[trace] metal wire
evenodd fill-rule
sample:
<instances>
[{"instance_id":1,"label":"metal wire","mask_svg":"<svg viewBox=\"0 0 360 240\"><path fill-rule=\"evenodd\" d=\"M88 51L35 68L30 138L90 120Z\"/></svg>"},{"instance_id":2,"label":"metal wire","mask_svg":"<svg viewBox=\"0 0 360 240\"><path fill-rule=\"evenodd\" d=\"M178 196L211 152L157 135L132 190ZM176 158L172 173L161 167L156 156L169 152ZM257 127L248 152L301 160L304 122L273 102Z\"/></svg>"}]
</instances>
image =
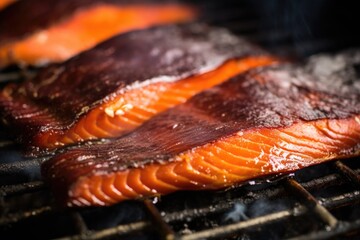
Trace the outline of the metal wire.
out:
<instances>
[{"instance_id":1,"label":"metal wire","mask_svg":"<svg viewBox=\"0 0 360 240\"><path fill-rule=\"evenodd\" d=\"M160 234L164 240L174 240L175 238L175 234L173 230L171 228L164 220L159 212L152 202L149 200L145 200L144 203L150 214L154 223L158 226L158 231L159 229Z\"/></svg>"},{"instance_id":2,"label":"metal wire","mask_svg":"<svg viewBox=\"0 0 360 240\"><path fill-rule=\"evenodd\" d=\"M360 200L360 191L356 191L332 197L333 198L316 200L305 188L309 189L337 183L341 183L342 178L336 174L330 174L321 178L317 178L301 184L292 179L287 180L290 186L305 199L305 203L331 227L335 229L338 222L329 212L325 207L333 207L345 205ZM145 205L152 217L153 224L159 226L160 232L164 234L164 239L175 239L175 235L168 224L175 221L181 221L185 219L193 219L210 214L230 209L233 205L233 202L242 201L247 198L246 194L238 199L234 199L230 202L220 203L210 208L206 206L202 209L185 209L180 212L167 213L162 215L158 211L150 201L145 201ZM75 219L74 223L79 231L79 235L73 237L81 239L85 236L103 236L103 234L109 236L113 233L118 235L119 233L128 234L127 229L131 232L141 226L142 229L151 224L150 222L144 222L129 226L125 225L121 225L107 231L99 233L88 230L85 223L80 214L74 213ZM33 192L41 190L46 190L42 182L34 182L15 185L5 186L0 188L2 195L6 196L10 195ZM42 214L54 210L49 206L45 206L40 208L4 216L0 221L0 225L11 223ZM226 228L224 234L232 229L242 229L251 226L257 222L261 224L267 219L272 221L279 218L284 218L293 215L294 209L291 209L278 215L273 215L261 217L258 221L248 220L251 222L242 222ZM285 190L281 184L272 189L270 188L257 192L251 192L252 200L263 198L268 198L283 193ZM201 234L214 234L214 232L219 231L223 228L216 228ZM357 177L360 170L352 171ZM304 212L302 206L299 212ZM184 236L184 239L191 238ZM295 212L299 213L298 208Z\"/></svg>"},{"instance_id":3,"label":"metal wire","mask_svg":"<svg viewBox=\"0 0 360 240\"><path fill-rule=\"evenodd\" d=\"M15 213L8 214L0 219L0 225L4 225L20 221L25 219L43 214L46 212L49 212L53 210L51 206L45 206L27 211L23 211Z\"/></svg>"},{"instance_id":4,"label":"metal wire","mask_svg":"<svg viewBox=\"0 0 360 240\"><path fill-rule=\"evenodd\" d=\"M44 188L45 187L43 182L41 181L36 181L34 182L29 182L13 185L8 185L2 186L0 187L0 191L2 194L7 196L15 194L21 194L29 192L33 192Z\"/></svg>"},{"instance_id":5,"label":"metal wire","mask_svg":"<svg viewBox=\"0 0 360 240\"><path fill-rule=\"evenodd\" d=\"M340 161L336 161L335 164L336 169L344 176L353 184L357 186L358 187L360 187L360 175L355 171L351 169Z\"/></svg>"},{"instance_id":6,"label":"metal wire","mask_svg":"<svg viewBox=\"0 0 360 240\"><path fill-rule=\"evenodd\" d=\"M358 221L352 222L340 222L327 210L332 208L352 204L360 199L360 191L356 190L355 191L319 200L316 199L300 184L291 178L286 181L295 194L302 196L301 204L296 207L286 210L273 213L232 224L193 233L181 236L177 236L171 229L171 222L182 220L190 218L195 219L200 216L207 216L211 211L202 211L198 209L196 211L186 210L177 212L169 213L164 216L162 216L153 204L148 200L144 202L150 215L150 221L142 221L123 225L119 225L115 227L98 231L89 231L80 213L74 212L74 223L77 227L79 234L74 236L65 237L60 239L100 239L115 236L123 235L145 230L150 226L158 226L159 231L164 235L163 239L180 239L184 240L197 239L208 239L215 238L220 239L223 237L237 233L242 230L259 226L277 221L284 221L290 217L297 217L312 211L318 215L327 225L331 227L331 231L327 230L314 232L294 239L314 239L320 236L325 238L342 234L352 231L360 224ZM8 216L7 221L1 220L0 224L5 224L45 213L47 211L53 211L49 206L41 209L24 212L20 214ZM330 183L334 183L341 179L339 175L334 174L330 174L319 179L315 179L303 184L309 188L321 185L325 182ZM218 211L230 208L231 204L220 204L213 207ZM282 184L280 184L275 188L279 190L274 192L278 194L284 191ZM260 193L257 197L263 196ZM31 190L36 190L30 187Z\"/></svg>"},{"instance_id":7,"label":"metal wire","mask_svg":"<svg viewBox=\"0 0 360 240\"><path fill-rule=\"evenodd\" d=\"M312 240L329 239L333 239L336 237L343 235L347 233L350 233L354 231L359 231L360 227L360 220L356 220L358 221L350 222L341 222L336 228L331 231L327 230L327 229L310 233L292 238L288 239L291 240Z\"/></svg>"},{"instance_id":8,"label":"metal wire","mask_svg":"<svg viewBox=\"0 0 360 240\"><path fill-rule=\"evenodd\" d=\"M302 186L299 183L293 179L288 179L288 184L292 191L296 194L302 197L305 201L305 202L311 209L313 211L329 226L333 228L338 224L338 220L323 206L321 204L317 199L313 196Z\"/></svg>"},{"instance_id":9,"label":"metal wire","mask_svg":"<svg viewBox=\"0 0 360 240\"><path fill-rule=\"evenodd\" d=\"M92 231L88 232L85 236L83 235L69 236L61 238L57 238L56 240L82 240L86 239L91 240L95 240L102 239L113 236L119 236L127 234L134 232L142 231L148 227L149 227L150 223L148 222L140 221L142 222L137 222L124 225L120 225L113 228L110 228L98 231Z\"/></svg>"},{"instance_id":10,"label":"metal wire","mask_svg":"<svg viewBox=\"0 0 360 240\"><path fill-rule=\"evenodd\" d=\"M306 209L303 207L299 207L291 210L282 211L251 219L250 220L224 226L194 233L192 234L186 235L180 238L182 240L193 240L219 238L227 236L231 234L235 234L241 230L248 228L256 227L276 221L284 220L295 214L302 214L306 212Z\"/></svg>"},{"instance_id":11,"label":"metal wire","mask_svg":"<svg viewBox=\"0 0 360 240\"><path fill-rule=\"evenodd\" d=\"M47 159L43 158L37 158L35 159L29 160L16 162L10 163L0 164L0 176L9 175L21 175L24 171L25 170L33 168L37 168L39 169L42 162L43 162Z\"/></svg>"},{"instance_id":12,"label":"metal wire","mask_svg":"<svg viewBox=\"0 0 360 240\"><path fill-rule=\"evenodd\" d=\"M277 221L285 221L291 217L296 217L313 212L320 217L331 229L324 229L303 234L292 239L319 239L336 237L360 229L360 220L349 222L340 221L331 214L330 209L354 204L360 200L360 191L356 190L327 198L316 199L308 190L334 184L342 184L346 181L356 187L359 186L360 170L354 171L340 161L336 161L334 165L337 172L320 178L316 178L302 184L292 179L286 179L287 185L279 184L273 187L259 191L245 192L243 196L228 199L232 201L221 202L210 208L206 206L161 214L154 204L149 201L143 202L150 216L149 220L138 221L96 231L89 229L79 210L71 211L72 220L77 231L76 235L59 238L63 240L76 239L101 239L126 235L133 233L146 231L150 227L157 226L157 230L164 239L174 239L189 240L217 238L218 239L238 233L243 230L257 227ZM296 207L235 223L195 232L190 234L178 235L172 229L172 223L189 219L193 221L201 217L228 210L238 201L247 203L256 199L268 199L284 193L288 188L292 189L293 193L301 197L299 203ZM218 9L219 4L212 1L202 0L204 7L217 11L208 22L216 24L224 24L233 32L241 34L245 32L247 37L258 42L266 41L270 36L275 45L272 49L289 52L293 49L292 42L287 41L290 36L288 31L281 29L275 29L270 26L257 32L258 23L244 6L240 4L223 9ZM48 191L42 182L37 181L13 185L1 186L0 191L0 207L6 210L6 197L41 191ZM5 225L36 217L40 217L55 210L50 204L42 207L11 213L4 213L0 218L0 225ZM33 160L4 164L0 164L0 175L16 175L29 168L38 168L45 159L33 159ZM334 42L330 42L326 39L318 39L317 42L302 42L300 47L312 51L326 47L331 47ZM6 141L0 143L0 147L10 146L12 142ZM6 80L10 80L16 76L8 75ZM0 81L4 80L0 76Z\"/></svg>"}]
</instances>

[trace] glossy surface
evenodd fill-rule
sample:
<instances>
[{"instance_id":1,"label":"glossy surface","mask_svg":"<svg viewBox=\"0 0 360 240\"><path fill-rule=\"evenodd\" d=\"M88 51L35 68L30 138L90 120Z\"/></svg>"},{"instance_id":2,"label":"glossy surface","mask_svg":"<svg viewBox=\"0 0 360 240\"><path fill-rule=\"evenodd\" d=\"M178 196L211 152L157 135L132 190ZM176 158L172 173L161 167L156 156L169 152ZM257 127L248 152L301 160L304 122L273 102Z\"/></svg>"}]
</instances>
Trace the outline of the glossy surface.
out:
<instances>
[{"instance_id":1,"label":"glossy surface","mask_svg":"<svg viewBox=\"0 0 360 240\"><path fill-rule=\"evenodd\" d=\"M136 130L122 138L114 139L98 145L88 145L68 150L43 164L43 176L52 186L60 201L69 206L104 205L112 204L121 200L167 193L182 189L219 189L252 178L274 173L287 172L306 166L337 158L360 155L360 93L357 81L349 82L350 78L336 78L332 81L332 76L337 76L339 69L328 76L326 81L322 80L318 73L303 67L291 66L280 66L271 68L257 69L238 76L220 85L198 94L185 103L168 110L152 118Z\"/></svg>"},{"instance_id":2,"label":"glossy surface","mask_svg":"<svg viewBox=\"0 0 360 240\"><path fill-rule=\"evenodd\" d=\"M117 0L109 1L89 1L75 0L65 1L53 0L47 1L30 0L26 1L20 1L7 9L0 14L0 68L11 64L30 65L43 65L53 62L61 62L83 51L92 47L102 41L117 34L137 29L140 29L159 24L189 21L194 19L196 15L195 10L188 6L176 4L152 4L146 1L142 4L138 1L130 4L126 1Z\"/></svg>"},{"instance_id":3,"label":"glossy surface","mask_svg":"<svg viewBox=\"0 0 360 240\"><path fill-rule=\"evenodd\" d=\"M298 123L289 127L277 129L264 129L253 131L244 131L237 135L226 138L183 153L177 156L169 164L150 164L143 167L129 169L122 171L115 171L105 174L100 173L78 178L70 188L64 204L71 206L110 205L123 200L166 194L180 190L190 190L219 189L229 187L237 183L254 178L275 173L289 172L336 158L360 155L360 148L358 144L360 140L360 115L344 120L320 120L309 123Z\"/></svg>"},{"instance_id":4,"label":"glossy surface","mask_svg":"<svg viewBox=\"0 0 360 240\"><path fill-rule=\"evenodd\" d=\"M187 99L201 91L227 80L231 77L237 74L255 67L263 66L277 63L276 59L269 57L260 57L250 57L239 60L231 60L217 69L210 72L175 82L157 83L137 89L131 90L118 96L112 100L102 104L93 109L80 119L67 130L54 132L55 131L49 131L41 133L37 136L34 142L38 147L50 149L86 140L91 140L101 138L109 138L118 137L134 129L150 118L161 112L178 104L184 103Z\"/></svg>"},{"instance_id":5,"label":"glossy surface","mask_svg":"<svg viewBox=\"0 0 360 240\"><path fill-rule=\"evenodd\" d=\"M130 130L158 112L184 101L201 90L223 81L235 74L256 66L269 64L276 61L247 42L232 35L226 31L197 24L161 27L139 31L117 36L78 56L62 64L54 65L43 70L34 78L20 84L9 85L0 93L0 109L5 123L12 127L23 143L34 147L51 148L88 139L95 139L101 137L112 137ZM237 59L227 63L217 71L213 71L231 59ZM186 79L178 83L175 82L182 79ZM127 111L131 116L125 115ZM211 71L207 74L202 74Z\"/></svg>"}]
</instances>

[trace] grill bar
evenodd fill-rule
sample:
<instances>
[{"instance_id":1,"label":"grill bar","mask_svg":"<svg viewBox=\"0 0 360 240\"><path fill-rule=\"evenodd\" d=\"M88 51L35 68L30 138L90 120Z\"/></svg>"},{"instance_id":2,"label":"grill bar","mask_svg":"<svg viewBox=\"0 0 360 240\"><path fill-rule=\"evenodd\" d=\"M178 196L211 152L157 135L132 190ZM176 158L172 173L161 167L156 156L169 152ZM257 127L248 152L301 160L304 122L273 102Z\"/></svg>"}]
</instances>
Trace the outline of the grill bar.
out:
<instances>
[{"instance_id":1,"label":"grill bar","mask_svg":"<svg viewBox=\"0 0 360 240\"><path fill-rule=\"evenodd\" d=\"M282 211L272 214L271 214L241 222L209 230L198 232L194 234L186 235L179 238L182 239L200 239L209 237L216 238L236 233L243 229L270 223L276 221L284 220L292 216L299 216L304 214L307 212L307 208L303 206L299 206L290 210ZM89 235L88 239L97 239L122 234L128 234L137 230L144 230L147 226L151 226L149 222L139 222L135 224L122 225L112 228L95 232L89 232ZM351 204L355 200L360 200L360 194L358 190L354 192L322 200L324 207L333 208L343 205ZM354 229L353 225L359 223L349 224L345 224L342 221L333 228L334 232L331 233L337 235L329 235L328 230L318 232L314 238L318 238L320 236L334 236L351 231ZM84 234L79 234L81 235L72 236L71 239L83 239ZM154 209L154 205L148 201L152 209ZM173 214L182 215L181 211ZM305 235L305 237L309 237L309 235ZM179 220L174 218L173 218L173 220ZM63 239L70 239L69 237ZM184 216L185 219L188 216Z\"/></svg>"},{"instance_id":2,"label":"grill bar","mask_svg":"<svg viewBox=\"0 0 360 240\"><path fill-rule=\"evenodd\" d=\"M337 172L332 171L324 176L311 178L310 180L302 181L287 178L275 183L264 189L248 190L246 185L223 192L225 196L229 192L238 192L242 194L231 195L210 206L205 204L200 207L186 207L176 210L164 211L157 205L148 200L144 201L145 210L151 218L118 223L110 227L105 227L100 230L91 228L83 214L83 209L71 209L64 213L70 215L71 224L75 227L75 232L58 239L68 240L73 239L112 239L137 233L154 232L151 227L155 226L163 239L198 239L211 238L222 239L227 236L240 234L244 231L257 228L275 223L281 223L304 216L315 214L321 218L327 226L323 228L303 233L291 239L323 239L332 238L353 232L359 232L360 226L360 220L344 220L336 215L332 210L350 206L356 208L360 203L359 179L360 169L354 170L342 161L328 164ZM341 36L341 39L331 38L321 34L315 38L306 38L299 40L293 35L295 31L273 21L264 22L254 11L254 7L263 8L269 1L257 1L255 5L253 2L226 0L220 1L198 0L189 2L198 4L210 13L204 21L219 26L224 26L235 33L262 45L274 53L301 57L321 51L336 50L345 46L352 46L354 41L352 35L336 32L335 37ZM301 197L294 206L287 209L229 224L212 227L208 227L180 236L176 228L184 222L193 222L231 210L236 202L249 205L260 199L275 199L286 194L289 187L295 195ZM25 210L14 207L9 199L14 198L21 198L23 194L47 193L48 189L40 180L40 174L36 178L24 183L11 181L5 182L6 186L0 187L0 206L1 210L0 227L6 228L9 223L15 224L38 218L47 219L49 213L56 215L58 210L53 208L51 204L52 199L47 199L46 204L40 207L31 207ZM43 158L0 164L0 178L13 175L20 176L34 170L39 172L40 164L47 159ZM316 198L311 193L330 186L352 186L353 188L331 196ZM11 71L6 72L0 72L0 82L19 80L15 78L24 78L24 71L17 76ZM1 137L0 148L13 147L14 143ZM287 8L289 4L284 4L283 9ZM126 207L121 210L127 211ZM271 18L276 15L272 13Z\"/></svg>"},{"instance_id":3,"label":"grill bar","mask_svg":"<svg viewBox=\"0 0 360 240\"><path fill-rule=\"evenodd\" d=\"M263 191L256 192L252 192L248 195L244 195L238 198L232 198L232 202L225 202L217 204L215 207L211 208L208 207L192 209L187 209L181 212L181 215L179 212L167 213L163 217L166 222L179 221L183 220L186 218L195 218L223 211L228 210L233 207L233 202L239 202L248 203L257 199L267 198L271 198L280 194L284 193L285 189L281 186L277 186L276 188L269 188ZM339 175L335 174L330 174L323 177L314 179L300 184L307 189L320 188L325 185L342 184L343 180ZM360 170L357 170L356 173L359 174ZM357 192L354 192L355 196L357 196Z\"/></svg>"},{"instance_id":4,"label":"grill bar","mask_svg":"<svg viewBox=\"0 0 360 240\"><path fill-rule=\"evenodd\" d=\"M120 225L113 228L110 228L99 231L89 231L86 236L85 239L92 240L97 240L102 239L113 236L119 236L145 230L146 228L150 226L149 222L142 221L140 222L132 223L124 225ZM57 240L82 240L84 239L84 235L76 235L74 236L70 236L54 239Z\"/></svg>"},{"instance_id":5,"label":"grill bar","mask_svg":"<svg viewBox=\"0 0 360 240\"><path fill-rule=\"evenodd\" d=\"M78 231L80 236L84 236L85 237L88 233L89 231L84 220L81 215L77 212L75 212L72 214L72 218L75 226Z\"/></svg>"},{"instance_id":6,"label":"grill bar","mask_svg":"<svg viewBox=\"0 0 360 240\"><path fill-rule=\"evenodd\" d=\"M43 162L47 159L43 158L38 158L36 159L28 160L24 161L14 162L12 163L0 164L0 176L11 175L22 175L23 171L28 169L37 168L39 169L42 162Z\"/></svg>"},{"instance_id":7,"label":"grill bar","mask_svg":"<svg viewBox=\"0 0 360 240\"><path fill-rule=\"evenodd\" d=\"M356 171L355 171L351 169L343 163L340 161L336 161L335 164L336 169L344 176L353 184L354 184L358 187L360 187L360 175L357 174Z\"/></svg>"},{"instance_id":8,"label":"grill bar","mask_svg":"<svg viewBox=\"0 0 360 240\"><path fill-rule=\"evenodd\" d=\"M306 212L305 206L292 209L291 211L283 211L256 218L246 221L228 225L226 226L203 231L188 235L183 236L180 240L192 240L207 239L225 237L232 234L236 233L243 229L247 228L256 227L276 221L278 221L286 219L293 215L297 214L302 214Z\"/></svg>"},{"instance_id":9,"label":"grill bar","mask_svg":"<svg viewBox=\"0 0 360 240\"><path fill-rule=\"evenodd\" d=\"M321 199L321 204L327 208L331 208L330 209L338 207L346 206L350 204L355 203L360 201L360 191L353 191L355 192L351 192L336 196L324 199Z\"/></svg>"},{"instance_id":10,"label":"grill bar","mask_svg":"<svg viewBox=\"0 0 360 240\"><path fill-rule=\"evenodd\" d=\"M310 206L313 211L325 222L332 228L333 228L338 224L338 220L323 206L316 200L314 196L313 196L299 183L293 179L288 179L287 183L291 190L301 197L305 200L307 205Z\"/></svg>"},{"instance_id":11,"label":"grill bar","mask_svg":"<svg viewBox=\"0 0 360 240\"><path fill-rule=\"evenodd\" d=\"M0 188L0 192L7 196L17 194L27 193L32 192L43 189L45 186L43 182L41 181L36 181L34 182L30 182L14 185L9 185L1 186Z\"/></svg>"},{"instance_id":12,"label":"grill bar","mask_svg":"<svg viewBox=\"0 0 360 240\"><path fill-rule=\"evenodd\" d=\"M251 219L233 224L198 232L193 234L185 235L174 239L189 240L195 240L217 238L217 239L234 234L242 230L257 227L277 221L284 221L293 216L297 217L308 213L309 209L302 205L292 208L293 209L278 212ZM123 235L129 234L133 232L145 230L147 227L151 226L152 223L145 221L144 221L123 225L119 225L115 227L98 231L87 231L85 235L83 234L61 238L61 240L78 240L86 238L87 239L101 239L107 237ZM360 194L359 190L354 192L322 200L323 206L330 209L350 204L357 200L360 200ZM348 223L340 222L329 233L329 228L324 231L319 231L314 238L308 238L313 240L319 236L324 236L324 238L336 236L356 229L353 225L357 226L360 224L360 220L353 223ZM306 239L310 235L305 235L302 239ZM182 212L175 213L180 216ZM187 216L182 217L186 218Z\"/></svg>"},{"instance_id":13,"label":"grill bar","mask_svg":"<svg viewBox=\"0 0 360 240\"><path fill-rule=\"evenodd\" d=\"M183 240L193 240L217 238L227 236L248 228L256 227L276 221L284 221L292 216L299 216L307 213L309 209L304 206L299 206L289 210L283 211L255 218L249 220L225 226L188 235L181 238ZM322 239L317 237L321 236L328 237L333 237L356 229L353 225L359 224L356 222L349 224L343 222L339 222L326 208L334 208L350 204L356 201L360 200L359 191L353 192L322 200L323 206L315 199L316 204L314 208L309 208L314 210L334 231L329 231L329 229L317 233L313 239ZM304 190L306 194L307 199L310 195L313 200L315 198L303 188L299 183L292 179L288 179L289 184L297 186L295 192L299 192L299 187L302 195ZM309 235L304 235L304 239L309 239ZM320 204L320 208L316 207Z\"/></svg>"},{"instance_id":14,"label":"grill bar","mask_svg":"<svg viewBox=\"0 0 360 240\"><path fill-rule=\"evenodd\" d=\"M24 211L15 213L7 214L6 217L4 217L0 218L0 225L4 225L20 221L21 220L22 220L40 215L53 210L54 209L50 206L44 206L39 208L30 210L31 211Z\"/></svg>"},{"instance_id":15,"label":"grill bar","mask_svg":"<svg viewBox=\"0 0 360 240\"><path fill-rule=\"evenodd\" d=\"M232 202L220 203L212 208L206 207L202 209L187 209L181 212L166 213L164 216L157 217L158 219L162 218L166 222L182 221L187 218L193 219L217 212L228 210L233 206L233 202L242 202L247 203L250 201L242 199L247 198L247 194L239 198L234 198ZM18 194L26 192L28 193L37 191L44 190L44 186L42 182L33 182L31 183L27 183L16 185L5 186L1 188L3 196ZM322 199L321 201L323 205L331 207L342 205L345 205L352 201L356 201L360 199L360 192L358 191L334 197L330 199ZM313 188L320 188L324 185L330 185L336 183L341 183L342 178L336 174L332 174L306 182L302 183L302 188L312 189ZM41 214L52 210L51 207L43 207L45 208L33 209L23 213L9 215L4 217L0 223L2 225ZM282 193L286 190L280 185L273 189L267 189L264 191L251 193L251 201L252 201L266 197L268 198ZM333 220L326 220L330 225ZM353 173L358 174L360 170L357 170ZM295 182L291 178L289 182ZM150 208L155 208L151 202L149 203L153 206Z\"/></svg>"},{"instance_id":16,"label":"grill bar","mask_svg":"<svg viewBox=\"0 0 360 240\"><path fill-rule=\"evenodd\" d=\"M357 221L349 223L345 223L341 222L338 226L337 228L336 228L331 231L327 230L324 230L304 235L288 239L291 240L311 240L328 239L336 237L343 235L347 233L355 232L359 232L360 226L360 220Z\"/></svg>"},{"instance_id":17,"label":"grill bar","mask_svg":"<svg viewBox=\"0 0 360 240\"><path fill-rule=\"evenodd\" d=\"M162 235L162 239L167 240L174 240L175 238L175 234L171 228L164 220L158 210L150 200L144 200L144 204L146 208L150 214L153 221L158 227L160 229L158 229L161 235Z\"/></svg>"}]
</instances>

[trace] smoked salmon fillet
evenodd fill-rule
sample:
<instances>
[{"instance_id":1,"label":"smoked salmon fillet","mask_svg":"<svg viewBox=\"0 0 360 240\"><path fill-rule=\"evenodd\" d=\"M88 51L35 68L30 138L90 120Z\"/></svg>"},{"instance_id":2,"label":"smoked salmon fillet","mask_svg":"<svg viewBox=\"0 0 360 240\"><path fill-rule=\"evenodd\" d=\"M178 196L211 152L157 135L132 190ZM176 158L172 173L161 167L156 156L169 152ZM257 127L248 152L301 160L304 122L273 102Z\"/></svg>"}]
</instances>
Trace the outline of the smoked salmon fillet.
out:
<instances>
[{"instance_id":1,"label":"smoked salmon fillet","mask_svg":"<svg viewBox=\"0 0 360 240\"><path fill-rule=\"evenodd\" d=\"M156 3L155 1L143 0L128 1L124 0L46 0L27 0L17 2L0 12L0 68L15 64L24 66L29 65L42 66L52 62L61 62L117 34L136 29L140 29L155 25L179 22L186 22L196 19L197 11L192 6L176 3Z\"/></svg>"},{"instance_id":2,"label":"smoked salmon fillet","mask_svg":"<svg viewBox=\"0 0 360 240\"><path fill-rule=\"evenodd\" d=\"M46 182L50 184L58 200L68 206L110 205L123 200L170 193L179 190L218 189L231 186L242 181L265 175L292 171L307 166L338 158L360 155L360 86L358 81L351 83L349 76L353 72L343 65L346 70L342 72L329 66L324 69L287 65L258 68L239 75L222 84L198 94L187 101L156 116L128 135L96 145L86 145L69 149L42 164L42 173ZM333 71L328 76L325 71ZM328 57L330 62L336 58Z\"/></svg>"},{"instance_id":3,"label":"smoked salmon fillet","mask_svg":"<svg viewBox=\"0 0 360 240\"><path fill-rule=\"evenodd\" d=\"M88 140L116 137L129 132L140 125L145 121L158 113L183 102L200 91L218 84L239 73L254 67L272 64L278 61L244 40L234 36L225 30L218 28L212 28L199 24L165 26L123 34L113 38L65 62L44 69L34 78L22 83L9 85L0 92L0 110L3 122L12 128L19 141L35 149L49 150L66 145Z\"/></svg>"}]
</instances>

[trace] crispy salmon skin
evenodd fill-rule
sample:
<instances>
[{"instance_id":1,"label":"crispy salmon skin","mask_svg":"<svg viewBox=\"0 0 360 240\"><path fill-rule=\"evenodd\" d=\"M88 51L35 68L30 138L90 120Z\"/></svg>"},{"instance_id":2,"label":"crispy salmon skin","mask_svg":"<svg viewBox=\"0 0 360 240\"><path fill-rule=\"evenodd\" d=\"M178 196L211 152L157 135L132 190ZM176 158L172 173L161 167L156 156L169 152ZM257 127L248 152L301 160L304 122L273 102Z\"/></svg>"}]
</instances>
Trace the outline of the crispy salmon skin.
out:
<instances>
[{"instance_id":1,"label":"crispy salmon skin","mask_svg":"<svg viewBox=\"0 0 360 240\"><path fill-rule=\"evenodd\" d=\"M196 18L197 12L192 6L176 3L160 3L155 1L137 0L133 1L119 0L64 0L27 0L16 2L0 13L0 68L15 64L24 66L29 65L42 66L52 62L61 62L117 34L161 24L192 21Z\"/></svg>"},{"instance_id":2,"label":"crispy salmon skin","mask_svg":"<svg viewBox=\"0 0 360 240\"><path fill-rule=\"evenodd\" d=\"M239 73L254 67L277 63L277 59L272 57L246 41L234 36L225 30L198 24L165 26L119 35L64 63L45 68L35 78L19 84L8 85L0 94L0 110L4 121L18 137L20 142L34 149L49 150L87 140L117 137L129 132L139 126L145 121L158 113L183 102L200 91L218 84Z\"/></svg>"},{"instance_id":3,"label":"crispy salmon skin","mask_svg":"<svg viewBox=\"0 0 360 240\"><path fill-rule=\"evenodd\" d=\"M42 173L46 182L50 184L59 202L67 206L111 205L123 200L170 193L179 190L219 189L256 177L277 173L287 172L311 165L337 158L356 156L360 155L360 86L355 71L349 71L349 67L360 59L351 53L335 56L329 56L303 66L291 65L284 65L254 69L239 75L222 84L198 94L187 101L156 116L131 133L123 137L109 140L102 144L77 147L63 152L42 165ZM332 64L339 58L347 64Z\"/></svg>"}]
</instances>

